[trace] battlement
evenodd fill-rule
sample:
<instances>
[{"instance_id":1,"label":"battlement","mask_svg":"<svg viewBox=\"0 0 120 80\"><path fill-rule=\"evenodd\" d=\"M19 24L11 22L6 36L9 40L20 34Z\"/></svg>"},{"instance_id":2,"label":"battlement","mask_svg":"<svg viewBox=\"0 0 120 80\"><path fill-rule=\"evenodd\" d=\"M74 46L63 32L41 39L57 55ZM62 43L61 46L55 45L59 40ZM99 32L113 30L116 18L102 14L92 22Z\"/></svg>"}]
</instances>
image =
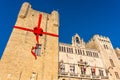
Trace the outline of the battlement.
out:
<instances>
[{"instance_id":1,"label":"battlement","mask_svg":"<svg viewBox=\"0 0 120 80\"><path fill-rule=\"evenodd\" d=\"M106 42L110 43L111 42L109 38L109 37L104 36L100 35L96 34L98 35L94 35L93 38L93 39L97 39L102 42Z\"/></svg>"},{"instance_id":2,"label":"battlement","mask_svg":"<svg viewBox=\"0 0 120 80\"><path fill-rule=\"evenodd\" d=\"M91 48L97 49L98 47L99 46L95 44L103 44L104 46L108 46L108 45L112 46L111 43L110 39L109 38L109 37L104 36L96 34L97 35L92 36L94 37L92 38L86 43L86 47Z\"/></svg>"},{"instance_id":3,"label":"battlement","mask_svg":"<svg viewBox=\"0 0 120 80\"><path fill-rule=\"evenodd\" d=\"M51 27L59 27L59 15L58 11L53 10L51 13L48 13L39 11L32 9L32 7L28 2L24 2L21 7L20 12L19 12L17 21L19 21L19 22L15 24L21 26L21 24L27 25L25 24L28 23L28 20L32 22L30 24L26 24L30 27L33 26L37 26L32 23L34 23L34 20L36 25L37 24L35 20L38 19L36 18L40 15L38 14L42 14L43 15L42 19L45 19L41 21L43 22L42 26L48 26L46 24L50 22L53 26Z\"/></svg>"}]
</instances>

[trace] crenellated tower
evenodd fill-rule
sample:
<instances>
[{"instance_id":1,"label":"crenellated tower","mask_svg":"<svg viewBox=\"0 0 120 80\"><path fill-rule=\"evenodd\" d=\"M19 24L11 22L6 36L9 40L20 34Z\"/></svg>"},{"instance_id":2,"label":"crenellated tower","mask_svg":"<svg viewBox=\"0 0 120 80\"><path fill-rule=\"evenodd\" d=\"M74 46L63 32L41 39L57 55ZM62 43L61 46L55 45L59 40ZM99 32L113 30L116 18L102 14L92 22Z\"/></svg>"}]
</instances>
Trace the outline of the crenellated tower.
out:
<instances>
[{"instance_id":1,"label":"crenellated tower","mask_svg":"<svg viewBox=\"0 0 120 80\"><path fill-rule=\"evenodd\" d=\"M100 53L103 61L106 68L106 72L108 73L109 79L110 80L119 80L120 78L119 79L120 71L120 64L117 62L119 62L115 51L109 38L104 36L96 35L87 43L87 47L97 49Z\"/></svg>"}]
</instances>

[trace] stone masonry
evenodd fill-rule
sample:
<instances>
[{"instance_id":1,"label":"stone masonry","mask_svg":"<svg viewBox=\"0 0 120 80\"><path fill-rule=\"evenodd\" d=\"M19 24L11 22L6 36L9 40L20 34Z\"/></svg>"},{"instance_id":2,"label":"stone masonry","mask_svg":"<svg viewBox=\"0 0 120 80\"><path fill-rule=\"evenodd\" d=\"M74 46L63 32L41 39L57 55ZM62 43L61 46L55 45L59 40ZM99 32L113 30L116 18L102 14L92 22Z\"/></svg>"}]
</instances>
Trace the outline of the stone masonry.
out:
<instances>
[{"instance_id":1,"label":"stone masonry","mask_svg":"<svg viewBox=\"0 0 120 80\"><path fill-rule=\"evenodd\" d=\"M39 41L41 45L40 56L37 56L37 57L36 61L34 57L31 53L31 48L36 45L36 39L35 34L31 32L18 29L14 28L12 32L9 40L3 54L2 58L0 62L0 80L57 80L58 78L58 37L48 36L50 35L45 35L39 36ZM22 4L22 6L20 11L15 25L18 26L26 28L34 29L34 27L36 27L38 23L39 14L42 14L42 18L41 27L43 30L43 31L55 34L58 34L59 22L59 15L57 11L52 11L52 13L50 14L38 11L32 9L30 4L26 2Z\"/></svg>"}]
</instances>

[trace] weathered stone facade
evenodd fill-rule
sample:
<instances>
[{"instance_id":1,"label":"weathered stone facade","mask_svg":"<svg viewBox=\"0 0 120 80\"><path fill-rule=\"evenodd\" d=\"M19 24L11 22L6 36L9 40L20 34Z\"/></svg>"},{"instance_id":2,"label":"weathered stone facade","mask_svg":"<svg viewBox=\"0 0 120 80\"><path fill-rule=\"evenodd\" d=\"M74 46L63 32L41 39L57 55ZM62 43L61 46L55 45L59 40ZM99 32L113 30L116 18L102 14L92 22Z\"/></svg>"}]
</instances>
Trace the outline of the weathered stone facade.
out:
<instances>
[{"instance_id":1,"label":"weathered stone facade","mask_svg":"<svg viewBox=\"0 0 120 80\"><path fill-rule=\"evenodd\" d=\"M96 35L87 43L84 42L83 39L80 38L78 34L77 34L72 37L72 44L60 43L59 44L59 80L120 80L120 63L118 59L118 58L120 54L120 49L116 48L118 49L114 50L112 45L110 39L107 37Z\"/></svg>"},{"instance_id":2,"label":"weathered stone facade","mask_svg":"<svg viewBox=\"0 0 120 80\"><path fill-rule=\"evenodd\" d=\"M82 40L78 34L77 34L72 37L72 44L60 43L58 37L48 36L50 35L45 35L39 36L39 44L41 44L39 52L40 56L39 54L36 60L32 54L31 55L31 50L32 46L36 45L36 37L34 33L32 32L22 30L14 28L11 35L4 52L0 62L0 80L120 80L120 60L119 62L120 54L120 48L114 49L111 42L109 38L107 37L96 35L87 43L85 43L83 39ZM22 6L20 11L15 25L21 27L33 29L37 26L38 22L39 14L42 14L42 18L41 27L45 32L49 32L55 34L59 34L59 15L57 11L52 11L52 13L50 14L42 12L37 11L32 9L30 4L26 2L22 5Z\"/></svg>"},{"instance_id":3,"label":"weathered stone facade","mask_svg":"<svg viewBox=\"0 0 120 80\"><path fill-rule=\"evenodd\" d=\"M37 56L37 57L36 61L34 57L31 53L31 48L36 45L36 37L34 33L32 32L22 30L14 28L11 35L4 52L0 62L0 80L57 80L58 78L58 37L55 37L47 35L39 36L39 42L41 45L40 56ZM23 4L20 11L15 25L18 26L26 28L34 29L38 24L39 15L42 14L42 18L41 27L45 32L49 32L54 34L58 34L59 22L59 16L57 11L53 11L51 12L53 13L49 14L42 12L37 11L32 9L30 4L26 2L26 3Z\"/></svg>"}]
</instances>

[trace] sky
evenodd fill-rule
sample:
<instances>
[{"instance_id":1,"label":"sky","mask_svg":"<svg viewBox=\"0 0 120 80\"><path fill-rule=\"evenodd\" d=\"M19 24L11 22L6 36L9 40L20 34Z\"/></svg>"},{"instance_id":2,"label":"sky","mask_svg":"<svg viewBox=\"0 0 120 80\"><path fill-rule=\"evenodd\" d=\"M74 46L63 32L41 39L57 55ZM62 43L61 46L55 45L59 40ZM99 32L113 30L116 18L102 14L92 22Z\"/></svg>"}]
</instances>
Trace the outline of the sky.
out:
<instances>
[{"instance_id":1,"label":"sky","mask_svg":"<svg viewBox=\"0 0 120 80\"><path fill-rule=\"evenodd\" d=\"M59 41L62 42L67 43L71 43L72 36L76 34L77 33L79 34L81 38L83 38L85 42L88 42L93 36L93 35L97 34L109 37L112 43L114 48L119 47L120 49L120 0L0 0L0 56L2 56L4 50L11 34L13 27L14 26L20 9L23 2L29 2L32 6L33 9L44 12L49 13L50 13L54 10L58 10L60 17L59 36Z\"/></svg>"}]
</instances>

